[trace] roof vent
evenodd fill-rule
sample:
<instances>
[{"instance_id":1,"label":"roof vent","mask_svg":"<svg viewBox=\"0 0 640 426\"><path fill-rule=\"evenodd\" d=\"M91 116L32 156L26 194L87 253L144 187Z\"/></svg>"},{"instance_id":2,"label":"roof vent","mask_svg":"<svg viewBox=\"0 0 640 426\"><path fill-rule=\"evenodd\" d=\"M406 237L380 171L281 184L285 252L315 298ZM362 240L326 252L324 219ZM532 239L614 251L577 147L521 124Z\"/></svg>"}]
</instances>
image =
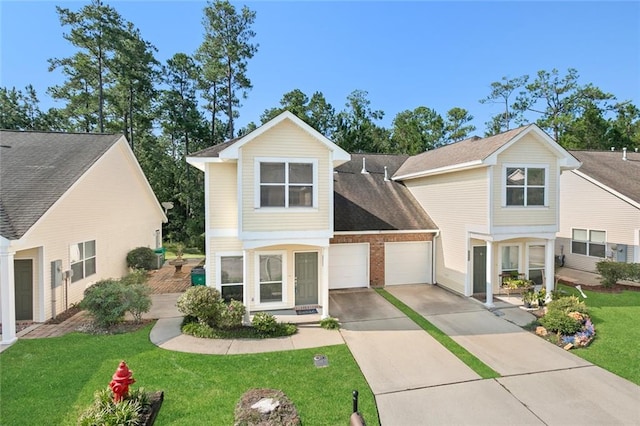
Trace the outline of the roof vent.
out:
<instances>
[{"instance_id":1,"label":"roof vent","mask_svg":"<svg viewBox=\"0 0 640 426\"><path fill-rule=\"evenodd\" d=\"M388 176L388 173L387 166L384 166L384 181L389 182L387 181L391 181L390 180Z\"/></svg>"},{"instance_id":2,"label":"roof vent","mask_svg":"<svg viewBox=\"0 0 640 426\"><path fill-rule=\"evenodd\" d=\"M627 149L625 146L623 149L623 158L622 156L623 161L627 161Z\"/></svg>"},{"instance_id":3,"label":"roof vent","mask_svg":"<svg viewBox=\"0 0 640 426\"><path fill-rule=\"evenodd\" d=\"M364 156L362 159L362 167L361 174L369 174L369 173L366 169L366 159Z\"/></svg>"}]
</instances>

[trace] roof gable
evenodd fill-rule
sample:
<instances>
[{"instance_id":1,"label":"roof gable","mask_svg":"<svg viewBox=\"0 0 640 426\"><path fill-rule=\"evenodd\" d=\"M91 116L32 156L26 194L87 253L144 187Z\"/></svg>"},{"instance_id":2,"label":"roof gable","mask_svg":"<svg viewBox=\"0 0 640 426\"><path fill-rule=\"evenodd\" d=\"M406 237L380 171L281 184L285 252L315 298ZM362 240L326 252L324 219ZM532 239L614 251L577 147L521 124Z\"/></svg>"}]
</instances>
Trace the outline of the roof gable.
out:
<instances>
[{"instance_id":1,"label":"roof gable","mask_svg":"<svg viewBox=\"0 0 640 426\"><path fill-rule=\"evenodd\" d=\"M615 192L630 199L638 205L640 204L640 153L634 152L627 152L627 159L623 161L623 153L619 151L570 151L572 155L580 161L583 165L575 172L596 181L597 184L610 192Z\"/></svg>"}]
</instances>

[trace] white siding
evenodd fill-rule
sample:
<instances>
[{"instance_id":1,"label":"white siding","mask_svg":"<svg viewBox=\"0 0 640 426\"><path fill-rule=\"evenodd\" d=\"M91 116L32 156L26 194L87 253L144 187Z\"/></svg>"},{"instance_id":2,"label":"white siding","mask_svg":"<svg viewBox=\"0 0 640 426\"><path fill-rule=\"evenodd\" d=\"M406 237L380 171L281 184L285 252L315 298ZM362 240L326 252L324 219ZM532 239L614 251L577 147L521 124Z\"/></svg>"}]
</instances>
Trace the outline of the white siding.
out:
<instances>
[{"instance_id":1,"label":"white siding","mask_svg":"<svg viewBox=\"0 0 640 426\"><path fill-rule=\"evenodd\" d=\"M487 229L488 225L488 181L486 168L477 169L411 180L404 182L416 199L427 212L441 231L440 237L436 241L436 282L457 292L464 294L467 269L467 229L470 227Z\"/></svg>"},{"instance_id":2,"label":"white siding","mask_svg":"<svg viewBox=\"0 0 640 426\"><path fill-rule=\"evenodd\" d=\"M209 180L209 204L208 208L209 220L209 225L211 229L238 229L238 223L237 182L237 163L209 163L207 166L207 177Z\"/></svg>"}]
</instances>

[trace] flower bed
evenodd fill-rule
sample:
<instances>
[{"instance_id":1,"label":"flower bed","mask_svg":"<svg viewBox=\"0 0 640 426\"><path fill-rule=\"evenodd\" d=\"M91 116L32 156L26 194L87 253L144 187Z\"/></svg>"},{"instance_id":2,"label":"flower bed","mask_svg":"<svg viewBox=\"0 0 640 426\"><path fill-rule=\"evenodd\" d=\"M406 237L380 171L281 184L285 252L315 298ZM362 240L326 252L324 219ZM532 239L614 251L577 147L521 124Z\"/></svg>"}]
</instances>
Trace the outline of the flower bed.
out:
<instances>
[{"instance_id":1,"label":"flower bed","mask_svg":"<svg viewBox=\"0 0 640 426\"><path fill-rule=\"evenodd\" d=\"M536 328L536 334L540 335L557 344L567 350L578 347L585 347L589 345L595 336L595 328L588 314L586 304L573 295L568 297L561 297L552 301L548 305L546 313L538 322L542 325Z\"/></svg>"}]
</instances>

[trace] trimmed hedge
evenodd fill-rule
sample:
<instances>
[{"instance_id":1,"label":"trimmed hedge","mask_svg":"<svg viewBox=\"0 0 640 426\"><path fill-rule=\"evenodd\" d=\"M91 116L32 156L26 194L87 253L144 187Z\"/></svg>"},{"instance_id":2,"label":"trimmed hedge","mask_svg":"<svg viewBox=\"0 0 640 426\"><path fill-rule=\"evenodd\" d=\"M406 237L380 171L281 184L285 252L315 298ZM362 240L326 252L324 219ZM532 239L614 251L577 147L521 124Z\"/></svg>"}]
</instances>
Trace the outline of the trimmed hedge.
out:
<instances>
[{"instance_id":1,"label":"trimmed hedge","mask_svg":"<svg viewBox=\"0 0 640 426\"><path fill-rule=\"evenodd\" d=\"M640 263L627 263L604 260L597 263L596 266L598 272L602 277L601 283L605 287L612 287L617 284L618 281L623 280L633 280L637 281L640 280Z\"/></svg>"}]
</instances>

